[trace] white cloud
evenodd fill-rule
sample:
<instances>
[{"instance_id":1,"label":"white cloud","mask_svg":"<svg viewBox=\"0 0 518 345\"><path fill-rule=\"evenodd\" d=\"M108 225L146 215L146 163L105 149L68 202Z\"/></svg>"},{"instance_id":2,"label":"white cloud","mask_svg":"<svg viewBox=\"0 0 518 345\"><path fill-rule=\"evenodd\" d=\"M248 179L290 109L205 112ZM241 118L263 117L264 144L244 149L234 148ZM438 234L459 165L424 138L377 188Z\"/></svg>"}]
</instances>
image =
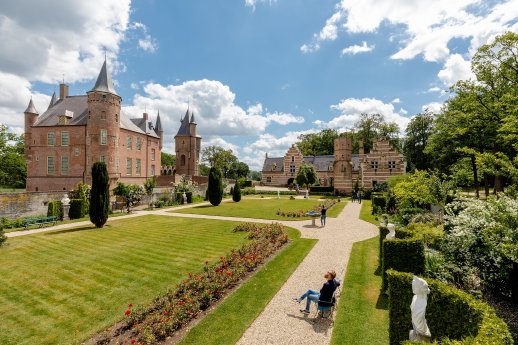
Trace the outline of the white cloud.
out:
<instances>
[{"instance_id":1,"label":"white cloud","mask_svg":"<svg viewBox=\"0 0 518 345\"><path fill-rule=\"evenodd\" d=\"M138 40L138 43L139 47L145 51L153 53L154 52L158 49L158 45L155 39L150 36L151 35L147 35L143 38Z\"/></svg>"},{"instance_id":2,"label":"white cloud","mask_svg":"<svg viewBox=\"0 0 518 345\"><path fill-rule=\"evenodd\" d=\"M427 92L441 92L442 90L441 88L437 87L432 87L430 88L429 88Z\"/></svg>"},{"instance_id":3,"label":"white cloud","mask_svg":"<svg viewBox=\"0 0 518 345\"><path fill-rule=\"evenodd\" d=\"M422 112L428 111L434 113L440 113L444 104L436 102L432 102L422 106Z\"/></svg>"},{"instance_id":4,"label":"white cloud","mask_svg":"<svg viewBox=\"0 0 518 345\"><path fill-rule=\"evenodd\" d=\"M391 103L396 104L402 103L401 102L400 98L396 98L392 100Z\"/></svg>"},{"instance_id":5,"label":"white cloud","mask_svg":"<svg viewBox=\"0 0 518 345\"><path fill-rule=\"evenodd\" d=\"M347 131L354 127L355 123L359 120L362 113L366 113L370 114L377 113L383 115L385 119L390 122L396 122L399 126L401 131L404 131L410 120L409 118L405 117L406 111L401 112L396 112L393 104L384 102L374 98L365 98L361 99L353 98L349 98L341 101L337 104L331 105L331 109L339 111L340 115L334 118L326 124L328 127L337 129L341 131Z\"/></svg>"},{"instance_id":6,"label":"white cloud","mask_svg":"<svg viewBox=\"0 0 518 345\"><path fill-rule=\"evenodd\" d=\"M245 5L249 7L252 7L252 11L255 11L256 7L256 5L261 4L267 4L271 5L277 1L278 0L245 0Z\"/></svg>"},{"instance_id":7,"label":"white cloud","mask_svg":"<svg viewBox=\"0 0 518 345\"><path fill-rule=\"evenodd\" d=\"M452 54L446 61L443 68L439 71L438 76L441 81L447 86L451 86L460 80L464 80L474 78L474 75L471 70L471 66L470 61L466 61L461 55L457 54Z\"/></svg>"},{"instance_id":8,"label":"white cloud","mask_svg":"<svg viewBox=\"0 0 518 345\"><path fill-rule=\"evenodd\" d=\"M369 46L366 41L362 41L362 45L354 45L347 47L342 50L341 55L355 55L361 53L365 53L370 52L375 49L375 45Z\"/></svg>"}]
</instances>

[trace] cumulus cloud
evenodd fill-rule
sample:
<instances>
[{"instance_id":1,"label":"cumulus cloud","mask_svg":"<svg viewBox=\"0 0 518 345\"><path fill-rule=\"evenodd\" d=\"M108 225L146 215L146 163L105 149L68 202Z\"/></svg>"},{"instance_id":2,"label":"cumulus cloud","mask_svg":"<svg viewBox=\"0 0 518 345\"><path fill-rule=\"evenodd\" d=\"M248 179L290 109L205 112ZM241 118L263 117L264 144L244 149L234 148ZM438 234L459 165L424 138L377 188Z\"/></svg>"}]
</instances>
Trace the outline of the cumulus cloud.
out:
<instances>
[{"instance_id":1,"label":"cumulus cloud","mask_svg":"<svg viewBox=\"0 0 518 345\"><path fill-rule=\"evenodd\" d=\"M422 106L422 112L428 111L429 112L434 113L436 114L441 112L442 110L443 104L441 103L436 102L432 102Z\"/></svg>"},{"instance_id":2,"label":"cumulus cloud","mask_svg":"<svg viewBox=\"0 0 518 345\"><path fill-rule=\"evenodd\" d=\"M268 4L270 5L276 2L278 0L245 0L245 5L249 7L252 7L252 11L255 11L257 5L260 4Z\"/></svg>"},{"instance_id":3,"label":"cumulus cloud","mask_svg":"<svg viewBox=\"0 0 518 345\"><path fill-rule=\"evenodd\" d=\"M439 71L438 76L441 81L447 86L451 86L460 80L474 79L475 77L471 70L471 65L470 61L466 61L461 55L457 54L452 54L446 61L443 68Z\"/></svg>"},{"instance_id":4,"label":"cumulus cloud","mask_svg":"<svg viewBox=\"0 0 518 345\"><path fill-rule=\"evenodd\" d=\"M370 52L375 49L375 45L369 46L366 41L363 41L361 45L354 45L347 47L342 50L341 55L355 55L361 53L365 53Z\"/></svg>"},{"instance_id":5,"label":"cumulus cloud","mask_svg":"<svg viewBox=\"0 0 518 345\"><path fill-rule=\"evenodd\" d=\"M383 115L385 119L390 122L396 122L402 131L404 131L410 120L403 115L407 113L403 109L396 113L393 103L384 103L383 101L373 98L364 98L360 99L354 98L347 98L334 105L331 105L331 109L337 111L341 114L327 123L327 127L344 131L352 129L357 121L359 120L362 113L366 113L370 114L377 113Z\"/></svg>"}]
</instances>

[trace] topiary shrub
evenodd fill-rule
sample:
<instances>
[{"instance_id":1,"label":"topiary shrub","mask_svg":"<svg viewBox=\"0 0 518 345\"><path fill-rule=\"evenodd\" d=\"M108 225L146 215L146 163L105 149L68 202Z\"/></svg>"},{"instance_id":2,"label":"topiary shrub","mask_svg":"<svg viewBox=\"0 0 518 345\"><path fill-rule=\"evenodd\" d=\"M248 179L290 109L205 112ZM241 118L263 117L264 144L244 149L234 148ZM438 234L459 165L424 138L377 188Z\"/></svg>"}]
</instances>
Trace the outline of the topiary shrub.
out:
<instances>
[{"instance_id":1,"label":"topiary shrub","mask_svg":"<svg viewBox=\"0 0 518 345\"><path fill-rule=\"evenodd\" d=\"M388 235L389 231L387 227L380 226L379 229L379 266L382 267L383 255L383 239L384 241L387 235Z\"/></svg>"},{"instance_id":2,"label":"topiary shrub","mask_svg":"<svg viewBox=\"0 0 518 345\"><path fill-rule=\"evenodd\" d=\"M180 193L175 193L175 199L178 204L182 204L184 203L183 198L183 192L178 192ZM192 203L192 192L185 192L187 199L187 203Z\"/></svg>"},{"instance_id":3,"label":"topiary shrub","mask_svg":"<svg viewBox=\"0 0 518 345\"><path fill-rule=\"evenodd\" d=\"M379 214L384 212L386 208L386 200L384 195L380 194L373 194L371 198L372 200L372 214Z\"/></svg>"},{"instance_id":4,"label":"topiary shrub","mask_svg":"<svg viewBox=\"0 0 518 345\"><path fill-rule=\"evenodd\" d=\"M87 212L87 207L85 202L81 199L72 199L70 202L69 214L68 214L70 219L79 219L85 217L85 216Z\"/></svg>"},{"instance_id":5,"label":"topiary shrub","mask_svg":"<svg viewBox=\"0 0 518 345\"><path fill-rule=\"evenodd\" d=\"M90 194L90 204L89 211L90 221L98 228L102 228L108 219L109 209L109 178L105 162L95 162L92 167L92 186Z\"/></svg>"},{"instance_id":6,"label":"topiary shrub","mask_svg":"<svg viewBox=\"0 0 518 345\"><path fill-rule=\"evenodd\" d=\"M382 266L383 273L382 286L382 291L385 291L387 287L387 279L386 270L393 269L403 272L407 272L419 275L425 273L425 262L426 264L424 244L422 240L410 239L394 239L383 241Z\"/></svg>"},{"instance_id":7,"label":"topiary shrub","mask_svg":"<svg viewBox=\"0 0 518 345\"><path fill-rule=\"evenodd\" d=\"M214 206L218 206L221 202L223 197L222 174L220 170L215 167L211 167L209 172L208 185L208 199L210 203Z\"/></svg>"},{"instance_id":8,"label":"topiary shrub","mask_svg":"<svg viewBox=\"0 0 518 345\"><path fill-rule=\"evenodd\" d=\"M310 186L310 191L308 192L317 194L322 193L333 193L334 191L334 187L332 186Z\"/></svg>"},{"instance_id":9,"label":"topiary shrub","mask_svg":"<svg viewBox=\"0 0 518 345\"><path fill-rule=\"evenodd\" d=\"M52 201L48 203L48 207L47 214L48 217L52 216L56 216L58 220L63 220L63 210L61 201Z\"/></svg>"},{"instance_id":10,"label":"topiary shrub","mask_svg":"<svg viewBox=\"0 0 518 345\"><path fill-rule=\"evenodd\" d=\"M468 294L439 281L426 278L430 289L426 314L426 319L432 335L432 339L435 344L452 345L472 344L485 345L512 345L512 337L505 322L498 318L490 306ZM407 341L409 332L412 328L410 305L413 297L412 288L413 274L387 270L389 301L389 336L391 345L402 344L419 344L419 343Z\"/></svg>"},{"instance_id":11,"label":"topiary shrub","mask_svg":"<svg viewBox=\"0 0 518 345\"><path fill-rule=\"evenodd\" d=\"M0 223L0 247L2 247L5 243L7 240L7 238L4 232L3 226Z\"/></svg>"},{"instance_id":12,"label":"topiary shrub","mask_svg":"<svg viewBox=\"0 0 518 345\"><path fill-rule=\"evenodd\" d=\"M232 192L232 198L234 202L239 202L241 199L241 190L239 184L236 184Z\"/></svg>"}]
</instances>

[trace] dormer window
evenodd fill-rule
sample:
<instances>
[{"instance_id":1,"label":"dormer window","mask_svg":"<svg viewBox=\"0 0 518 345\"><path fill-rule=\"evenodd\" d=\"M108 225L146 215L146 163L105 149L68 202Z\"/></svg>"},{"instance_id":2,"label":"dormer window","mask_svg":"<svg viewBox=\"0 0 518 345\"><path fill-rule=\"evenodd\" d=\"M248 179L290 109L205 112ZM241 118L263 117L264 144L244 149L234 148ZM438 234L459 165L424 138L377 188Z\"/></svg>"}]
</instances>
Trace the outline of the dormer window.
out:
<instances>
[{"instance_id":1,"label":"dormer window","mask_svg":"<svg viewBox=\"0 0 518 345\"><path fill-rule=\"evenodd\" d=\"M291 162L294 162L295 160L295 158L292 154L291 158Z\"/></svg>"},{"instance_id":2,"label":"dormer window","mask_svg":"<svg viewBox=\"0 0 518 345\"><path fill-rule=\"evenodd\" d=\"M374 169L378 169L378 162L376 161L371 161L371 168Z\"/></svg>"},{"instance_id":3,"label":"dormer window","mask_svg":"<svg viewBox=\"0 0 518 345\"><path fill-rule=\"evenodd\" d=\"M277 166L276 162L275 164L274 162L271 167L271 171L275 171Z\"/></svg>"}]
</instances>

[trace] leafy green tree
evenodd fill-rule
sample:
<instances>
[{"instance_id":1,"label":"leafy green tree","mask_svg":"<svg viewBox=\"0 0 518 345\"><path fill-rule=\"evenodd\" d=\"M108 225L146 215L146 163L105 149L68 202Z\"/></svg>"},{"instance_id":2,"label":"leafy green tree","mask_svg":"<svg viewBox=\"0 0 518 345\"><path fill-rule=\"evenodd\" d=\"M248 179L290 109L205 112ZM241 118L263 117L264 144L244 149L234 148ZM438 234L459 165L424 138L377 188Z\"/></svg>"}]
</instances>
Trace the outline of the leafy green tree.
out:
<instances>
[{"instance_id":1,"label":"leafy green tree","mask_svg":"<svg viewBox=\"0 0 518 345\"><path fill-rule=\"evenodd\" d=\"M119 181L117 185L113 191L114 195L118 196L123 197L126 205L127 211L129 213L131 212L131 208L137 205L141 201L144 194L144 188L139 185L131 184L127 185Z\"/></svg>"},{"instance_id":2,"label":"leafy green tree","mask_svg":"<svg viewBox=\"0 0 518 345\"><path fill-rule=\"evenodd\" d=\"M233 164L232 165L231 170L233 176L229 176L229 178L236 178L234 179L246 177L249 175L250 171L249 167L246 163L242 162L237 162Z\"/></svg>"},{"instance_id":3,"label":"leafy green tree","mask_svg":"<svg viewBox=\"0 0 518 345\"><path fill-rule=\"evenodd\" d=\"M331 129L324 129L317 133L312 133L299 135L298 140L299 140L296 144L303 155L332 155L334 152L334 140L340 136L337 130Z\"/></svg>"},{"instance_id":4,"label":"leafy green tree","mask_svg":"<svg viewBox=\"0 0 518 345\"><path fill-rule=\"evenodd\" d=\"M81 213L85 215L89 213L89 209L90 197L91 187L90 185L79 182L76 187L75 189L70 192L69 193L70 199L75 199L82 200L83 208L83 209Z\"/></svg>"},{"instance_id":5,"label":"leafy green tree","mask_svg":"<svg viewBox=\"0 0 518 345\"><path fill-rule=\"evenodd\" d=\"M176 164L176 155L167 153L165 152L161 152L161 165L166 166L175 166Z\"/></svg>"},{"instance_id":6,"label":"leafy green tree","mask_svg":"<svg viewBox=\"0 0 518 345\"><path fill-rule=\"evenodd\" d=\"M317 180L317 175L313 165L303 163L300 167L299 171L295 179L298 184L302 186L306 186L306 188L309 188L309 186L314 184Z\"/></svg>"},{"instance_id":7,"label":"leafy green tree","mask_svg":"<svg viewBox=\"0 0 518 345\"><path fill-rule=\"evenodd\" d=\"M254 181L260 181L261 177L261 172L259 171L250 171L249 176L250 174L250 179Z\"/></svg>"},{"instance_id":8,"label":"leafy green tree","mask_svg":"<svg viewBox=\"0 0 518 345\"><path fill-rule=\"evenodd\" d=\"M92 167L92 188L90 194L90 204L89 211L90 221L98 228L102 228L108 219L109 209L109 177L105 162L95 162Z\"/></svg>"},{"instance_id":9,"label":"leafy green tree","mask_svg":"<svg viewBox=\"0 0 518 345\"><path fill-rule=\"evenodd\" d=\"M388 140L396 149L400 149L399 128L396 123L387 123L382 114L372 114L362 113L359 119L355 124L355 132L352 133L353 139L353 152L358 152L359 141L363 141L364 152L369 153L372 149L375 140L379 139Z\"/></svg>"},{"instance_id":10,"label":"leafy green tree","mask_svg":"<svg viewBox=\"0 0 518 345\"><path fill-rule=\"evenodd\" d=\"M223 197L223 193L222 176L221 171L216 167L211 167L209 174L208 184L208 188L207 193L209 202L214 206L218 206L221 202Z\"/></svg>"},{"instance_id":11,"label":"leafy green tree","mask_svg":"<svg viewBox=\"0 0 518 345\"><path fill-rule=\"evenodd\" d=\"M211 167L206 164L203 164L203 163L199 165L199 172L200 176L208 176L209 174L210 168Z\"/></svg>"},{"instance_id":12,"label":"leafy green tree","mask_svg":"<svg viewBox=\"0 0 518 345\"><path fill-rule=\"evenodd\" d=\"M147 179L144 184L144 188L147 195L148 195L150 204L152 205L153 199L152 201L153 189L155 188L156 184L156 180L154 176Z\"/></svg>"},{"instance_id":13,"label":"leafy green tree","mask_svg":"<svg viewBox=\"0 0 518 345\"><path fill-rule=\"evenodd\" d=\"M23 136L9 132L8 127L0 123L0 185L3 186L15 188L25 188L27 170L24 155L24 143Z\"/></svg>"},{"instance_id":14,"label":"leafy green tree","mask_svg":"<svg viewBox=\"0 0 518 345\"><path fill-rule=\"evenodd\" d=\"M404 147L404 153L410 170L426 170L432 167L430 154L424 152L429 138L433 132L434 118L433 114L428 112L418 114L412 118L406 129L406 135Z\"/></svg>"},{"instance_id":15,"label":"leafy green tree","mask_svg":"<svg viewBox=\"0 0 518 345\"><path fill-rule=\"evenodd\" d=\"M239 184L240 183L236 183L233 189L232 194L232 198L234 202L239 202L241 199L241 190Z\"/></svg>"},{"instance_id":16,"label":"leafy green tree","mask_svg":"<svg viewBox=\"0 0 518 345\"><path fill-rule=\"evenodd\" d=\"M225 178L230 178L232 166L238 162L238 158L233 154L232 150L227 150L223 148L218 146L213 145L207 147L202 150L202 161L209 164L211 167L215 167L221 170Z\"/></svg>"}]
</instances>

